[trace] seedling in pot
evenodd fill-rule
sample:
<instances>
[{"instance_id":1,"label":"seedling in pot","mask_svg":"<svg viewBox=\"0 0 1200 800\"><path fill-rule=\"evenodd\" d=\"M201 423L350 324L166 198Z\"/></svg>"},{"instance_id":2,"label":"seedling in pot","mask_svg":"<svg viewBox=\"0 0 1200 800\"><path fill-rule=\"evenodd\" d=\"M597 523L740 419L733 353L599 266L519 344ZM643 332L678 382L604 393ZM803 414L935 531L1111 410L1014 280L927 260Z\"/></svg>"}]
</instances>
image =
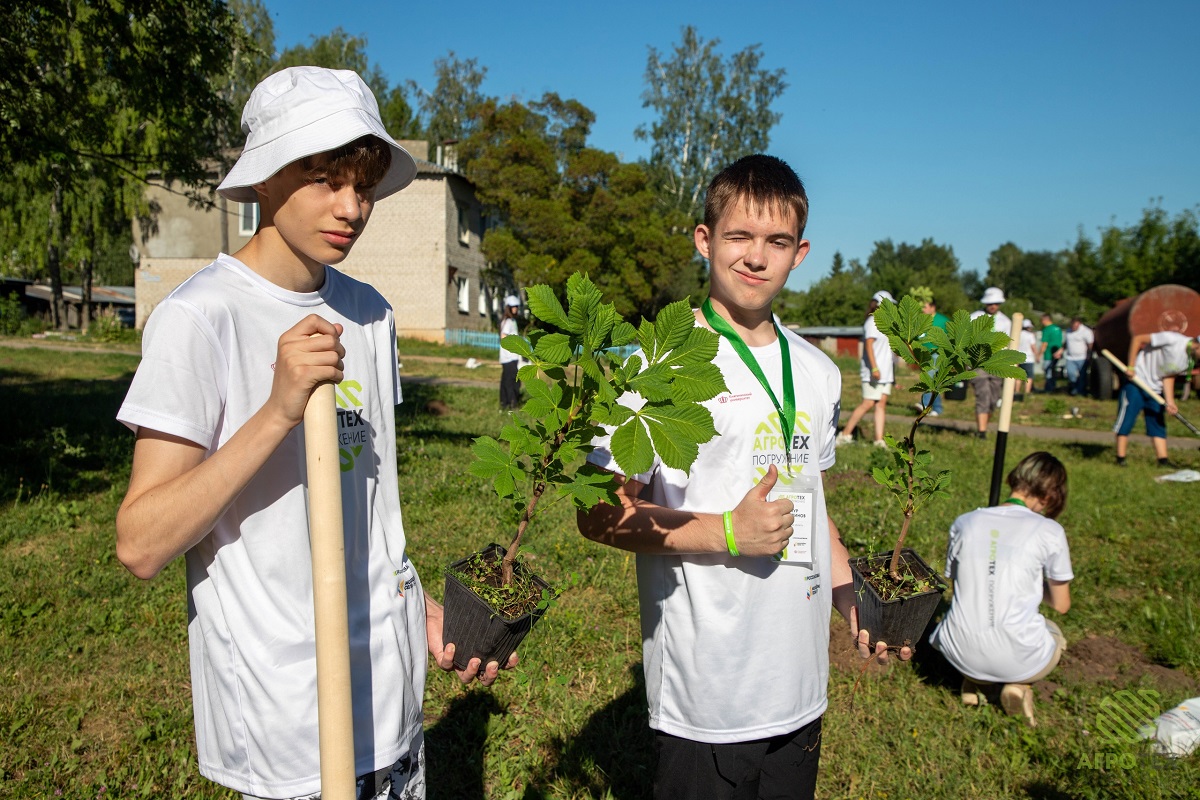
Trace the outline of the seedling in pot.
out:
<instances>
[{"instance_id":1,"label":"seedling in pot","mask_svg":"<svg viewBox=\"0 0 1200 800\"><path fill-rule=\"evenodd\" d=\"M697 457L699 446L717 436L711 413L701 404L727 390L723 376L713 362L720 337L697 324L687 299L663 307L653 322L644 319L637 328L626 322L585 274L575 273L568 279L565 308L550 286L540 285L527 289L528 305L535 323L527 338L506 336L500 345L530 362L517 373L528 400L494 438L484 435L474 440L471 474L490 480L498 496L510 503L517 519L516 530L500 562L494 586L509 587L520 574L518 555L530 526L553 503L568 500L578 509L589 509L600 503L617 504L615 476L585 461L604 425L612 428L611 451L620 471L631 476L652 468L656 455L665 465L688 472ZM641 349L624 359L616 351L635 343ZM638 395L638 402L620 402L628 394Z\"/></svg>"},{"instance_id":2,"label":"seedling in pot","mask_svg":"<svg viewBox=\"0 0 1200 800\"><path fill-rule=\"evenodd\" d=\"M906 295L898 305L886 299L875 311L875 323L888 338L892 350L920 376L911 391L918 394L929 393L931 400L913 421L907 436L899 440L889 434L885 437L890 463L873 468L873 478L896 498L903 516L900 532L885 570L877 558L852 559L857 591L869 584L879 599L872 608L903 598L933 594L945 584L912 550L903 547L917 510L928 500L946 492L951 483L951 470L933 471L931 451L917 448L916 438L920 425L932 407L932 400L962 381L968 381L981 371L1003 378L1025 379L1025 374L1019 365L1024 359L1023 354L1007 348L1010 336L993 330L993 318L983 314L972 321L966 311L957 311L944 330L932 325L932 316L924 314L918 301ZM867 605L860 605L860 625L894 645L915 642L936 607L936 598L931 598L927 610L906 609L905 634L886 636L885 631L898 629L880 619L863 619Z\"/></svg>"}]
</instances>

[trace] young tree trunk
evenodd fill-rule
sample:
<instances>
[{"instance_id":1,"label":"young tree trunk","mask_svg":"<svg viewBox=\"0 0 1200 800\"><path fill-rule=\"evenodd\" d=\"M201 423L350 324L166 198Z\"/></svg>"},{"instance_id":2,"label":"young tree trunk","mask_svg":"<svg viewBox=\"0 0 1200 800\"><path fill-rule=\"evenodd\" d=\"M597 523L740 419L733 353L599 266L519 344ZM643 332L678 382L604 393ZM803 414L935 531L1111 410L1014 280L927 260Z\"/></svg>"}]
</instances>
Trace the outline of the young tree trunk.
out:
<instances>
[{"instance_id":1,"label":"young tree trunk","mask_svg":"<svg viewBox=\"0 0 1200 800\"><path fill-rule=\"evenodd\" d=\"M67 326L62 286L60 256L62 225L62 210L63 192L61 183L55 179L49 212L46 260L46 268L51 284L51 328L65 330Z\"/></svg>"}]
</instances>

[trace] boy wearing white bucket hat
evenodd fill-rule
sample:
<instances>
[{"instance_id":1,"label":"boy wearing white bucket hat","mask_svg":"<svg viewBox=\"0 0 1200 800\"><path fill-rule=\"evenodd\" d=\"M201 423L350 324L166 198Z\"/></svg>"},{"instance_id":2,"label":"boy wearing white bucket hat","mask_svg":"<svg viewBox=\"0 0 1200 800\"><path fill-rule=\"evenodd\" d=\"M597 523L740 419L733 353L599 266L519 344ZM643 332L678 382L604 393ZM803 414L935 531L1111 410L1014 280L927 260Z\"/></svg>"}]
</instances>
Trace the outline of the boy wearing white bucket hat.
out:
<instances>
[{"instance_id":1,"label":"boy wearing white bucket hat","mask_svg":"<svg viewBox=\"0 0 1200 800\"><path fill-rule=\"evenodd\" d=\"M372 92L354 72L297 66L267 77L252 93L242 117L247 146L217 191L230 200L260 203L262 224L236 255L223 254L180 286L155 309L144 331L143 359L117 417L137 433L129 490L117 516L117 554L134 574L148 580L178 555L186 556L193 700L200 773L253 799L310 796L320 788L311 564L305 490L306 471L301 420L311 392L321 381L337 382L343 513L347 562L355 758L361 797L424 797L422 702L428 650L444 670L452 667L452 649L441 642L441 607L427 598L406 551L395 468L394 407L400 400L393 312L378 291L335 270L361 235L377 201L404 188L416 176L415 160L385 132ZM494 662L481 671L476 659L459 677L491 684L498 672Z\"/></svg>"},{"instance_id":2,"label":"boy wearing white bucket hat","mask_svg":"<svg viewBox=\"0 0 1200 800\"><path fill-rule=\"evenodd\" d=\"M1003 387L1003 379L981 371L971 382L976 398L975 407L978 426L976 436L981 439L986 439L988 422L991 411L997 406L1001 398ZM997 287L988 287L982 295L980 302L983 308L972 313L970 319L975 319L986 314L993 318L993 330L1011 336L1012 320L999 309L1006 300L1003 291Z\"/></svg>"}]
</instances>

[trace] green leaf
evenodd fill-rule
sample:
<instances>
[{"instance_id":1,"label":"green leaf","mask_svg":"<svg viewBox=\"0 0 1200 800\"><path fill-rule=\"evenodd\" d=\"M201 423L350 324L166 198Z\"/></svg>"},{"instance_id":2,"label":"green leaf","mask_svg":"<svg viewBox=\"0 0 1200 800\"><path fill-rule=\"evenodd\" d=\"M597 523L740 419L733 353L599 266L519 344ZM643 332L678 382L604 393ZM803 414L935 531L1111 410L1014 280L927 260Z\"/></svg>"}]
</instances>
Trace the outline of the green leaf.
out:
<instances>
[{"instance_id":1,"label":"green leaf","mask_svg":"<svg viewBox=\"0 0 1200 800\"><path fill-rule=\"evenodd\" d=\"M524 413L536 419L546 417L556 410L563 395L563 389L557 384L548 384L541 380L535 380L524 384L526 391L529 396L522 409Z\"/></svg>"},{"instance_id":2,"label":"green leaf","mask_svg":"<svg viewBox=\"0 0 1200 800\"><path fill-rule=\"evenodd\" d=\"M613 327L611 334L611 343L613 347L622 347L631 343L637 339L637 329L629 323L622 320Z\"/></svg>"},{"instance_id":3,"label":"green leaf","mask_svg":"<svg viewBox=\"0 0 1200 800\"><path fill-rule=\"evenodd\" d=\"M538 359L559 365L564 365L570 362L573 353L569 337L562 333L552 333L539 338L534 349L534 354Z\"/></svg>"},{"instance_id":4,"label":"green leaf","mask_svg":"<svg viewBox=\"0 0 1200 800\"><path fill-rule=\"evenodd\" d=\"M617 505L615 476L611 473L588 464L584 464L575 474L570 482L563 487L565 492L569 495L576 508L587 510L600 503Z\"/></svg>"},{"instance_id":5,"label":"green leaf","mask_svg":"<svg viewBox=\"0 0 1200 800\"><path fill-rule=\"evenodd\" d=\"M568 308L568 320L565 329L577 336L586 335L594 324L594 320L602 301L601 293L585 274L576 272L569 277L567 286Z\"/></svg>"},{"instance_id":6,"label":"green leaf","mask_svg":"<svg viewBox=\"0 0 1200 800\"><path fill-rule=\"evenodd\" d=\"M537 285L527 288L528 304L531 312L535 318L555 327L563 329L568 329L568 318L566 313L551 287L547 285Z\"/></svg>"},{"instance_id":7,"label":"green leaf","mask_svg":"<svg viewBox=\"0 0 1200 800\"><path fill-rule=\"evenodd\" d=\"M661 402L671 398L671 389L672 371L667 367L661 364L655 364L644 370L630 380L630 388L637 392L649 402Z\"/></svg>"},{"instance_id":8,"label":"green leaf","mask_svg":"<svg viewBox=\"0 0 1200 800\"><path fill-rule=\"evenodd\" d=\"M516 354L528 360L532 360L532 350L529 342L525 338L518 335L510 335L505 337L501 340L500 345L503 349Z\"/></svg>"},{"instance_id":9,"label":"green leaf","mask_svg":"<svg viewBox=\"0 0 1200 800\"><path fill-rule=\"evenodd\" d=\"M475 438L471 449L475 459L468 467L470 473L478 477L491 480L498 497L505 498L513 496L517 484L525 482L525 473L514 461L512 455L502 449L497 441L487 436Z\"/></svg>"},{"instance_id":10,"label":"green leaf","mask_svg":"<svg viewBox=\"0 0 1200 800\"><path fill-rule=\"evenodd\" d=\"M680 300L672 303L663 308L658 314L654 323L655 352L660 356L673 350L686 342L691 331L696 327L694 314L688 302Z\"/></svg>"},{"instance_id":11,"label":"green leaf","mask_svg":"<svg viewBox=\"0 0 1200 800\"><path fill-rule=\"evenodd\" d=\"M632 415L629 420L616 428L610 440L612 454L621 472L627 476L634 476L648 471L654 464L654 446L645 425L637 415Z\"/></svg>"},{"instance_id":12,"label":"green leaf","mask_svg":"<svg viewBox=\"0 0 1200 800\"><path fill-rule=\"evenodd\" d=\"M684 342L673 349L669 353L661 354L660 363L672 366L679 366L698 363L708 363L712 362L718 351L720 337L706 328L698 326L693 326Z\"/></svg>"},{"instance_id":13,"label":"green leaf","mask_svg":"<svg viewBox=\"0 0 1200 800\"><path fill-rule=\"evenodd\" d=\"M679 403L694 402L703 402L711 399L728 390L719 367L711 363L699 363L685 366L673 371L670 392L671 399Z\"/></svg>"},{"instance_id":14,"label":"green leaf","mask_svg":"<svg viewBox=\"0 0 1200 800\"><path fill-rule=\"evenodd\" d=\"M636 416L645 423L650 433L654 448L665 465L689 473L697 454L698 446L717 436L711 413L701 405L691 403L678 405L661 405L649 404L636 412Z\"/></svg>"}]
</instances>

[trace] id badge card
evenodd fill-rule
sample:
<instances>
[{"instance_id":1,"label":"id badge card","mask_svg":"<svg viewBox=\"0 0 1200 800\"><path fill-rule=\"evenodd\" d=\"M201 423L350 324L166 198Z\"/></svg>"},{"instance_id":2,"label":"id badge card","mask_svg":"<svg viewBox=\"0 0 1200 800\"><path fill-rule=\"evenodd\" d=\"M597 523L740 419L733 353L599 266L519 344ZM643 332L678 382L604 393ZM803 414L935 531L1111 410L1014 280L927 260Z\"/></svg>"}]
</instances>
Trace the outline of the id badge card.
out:
<instances>
[{"instance_id":1,"label":"id badge card","mask_svg":"<svg viewBox=\"0 0 1200 800\"><path fill-rule=\"evenodd\" d=\"M793 532L784 550L774 556L775 560L781 563L799 565L813 570L815 563L814 545L817 479L797 474L786 488L778 484L768 495L768 500L787 499L793 502Z\"/></svg>"}]
</instances>

